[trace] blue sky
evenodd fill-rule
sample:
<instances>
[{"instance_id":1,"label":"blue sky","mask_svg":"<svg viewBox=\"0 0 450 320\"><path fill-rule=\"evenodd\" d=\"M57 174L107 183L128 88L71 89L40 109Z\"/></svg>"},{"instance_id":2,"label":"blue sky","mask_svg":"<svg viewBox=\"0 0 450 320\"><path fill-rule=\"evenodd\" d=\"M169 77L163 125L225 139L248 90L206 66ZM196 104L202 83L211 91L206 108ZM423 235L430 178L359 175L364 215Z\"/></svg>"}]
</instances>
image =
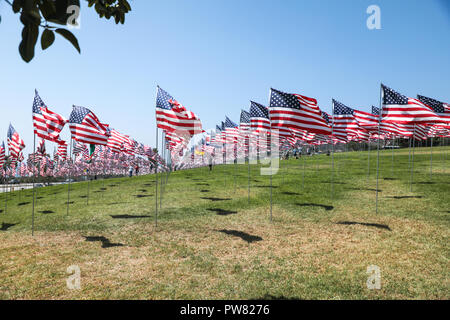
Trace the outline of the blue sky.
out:
<instances>
[{"instance_id":1,"label":"blue sky","mask_svg":"<svg viewBox=\"0 0 450 320\"><path fill-rule=\"evenodd\" d=\"M1 49L0 94L0 135L5 138L10 121L28 145L24 154L31 152L33 143L31 110L35 87L50 109L68 117L73 104L89 107L104 122L146 144L155 145L155 121L154 112L157 83L201 118L205 129L213 128L227 115L237 123L241 109L248 109L250 99L267 105L269 87L288 92L303 94L317 99L321 108L329 113L332 97L353 108L369 111L371 105L379 105L379 86L381 82L409 96L421 94L450 102L450 6L446 0L414 1L410 0L382 1L377 0L317 1L284 0L280 1L250 0L130 1L133 10L126 18L125 25L117 25L112 21L97 18L96 13L82 2L80 30L73 30L80 42L81 55L65 40L58 36L53 46L43 52L38 44L34 60L27 64L21 60L17 48L20 41L21 24L8 5L0 0L0 37ZM381 30L367 30L367 6L377 4L381 10ZM69 139L68 128L64 128L63 139ZM47 148L53 150L53 144L47 143Z\"/></svg>"}]
</instances>

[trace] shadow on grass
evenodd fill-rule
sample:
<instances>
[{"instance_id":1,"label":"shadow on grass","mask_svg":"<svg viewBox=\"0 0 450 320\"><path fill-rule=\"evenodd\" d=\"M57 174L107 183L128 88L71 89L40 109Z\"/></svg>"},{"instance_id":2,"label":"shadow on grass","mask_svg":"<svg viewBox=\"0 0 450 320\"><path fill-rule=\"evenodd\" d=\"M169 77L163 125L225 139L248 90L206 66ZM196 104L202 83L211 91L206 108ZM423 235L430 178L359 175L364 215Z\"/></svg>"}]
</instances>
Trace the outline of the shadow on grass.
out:
<instances>
[{"instance_id":1,"label":"shadow on grass","mask_svg":"<svg viewBox=\"0 0 450 320\"><path fill-rule=\"evenodd\" d=\"M97 241L102 243L102 248L108 248L112 247L125 246L121 243L111 243L110 240L102 236L83 236L87 242L95 242Z\"/></svg>"},{"instance_id":2,"label":"shadow on grass","mask_svg":"<svg viewBox=\"0 0 450 320\"><path fill-rule=\"evenodd\" d=\"M39 213L46 214L56 213L54 211L50 210L42 210L40 211L39 212Z\"/></svg>"},{"instance_id":3,"label":"shadow on grass","mask_svg":"<svg viewBox=\"0 0 450 320\"><path fill-rule=\"evenodd\" d=\"M339 184L343 185L348 183L342 182L340 182L334 181L334 184ZM329 181L322 181L320 182L319 183L331 184L333 182Z\"/></svg>"},{"instance_id":4,"label":"shadow on grass","mask_svg":"<svg viewBox=\"0 0 450 320\"><path fill-rule=\"evenodd\" d=\"M385 198L401 199L414 199L412 198L420 199L424 197L422 196L389 196L391 197L387 197Z\"/></svg>"},{"instance_id":5,"label":"shadow on grass","mask_svg":"<svg viewBox=\"0 0 450 320\"><path fill-rule=\"evenodd\" d=\"M18 203L17 206L22 206L30 204L32 202L20 202L22 203Z\"/></svg>"},{"instance_id":6,"label":"shadow on grass","mask_svg":"<svg viewBox=\"0 0 450 320\"><path fill-rule=\"evenodd\" d=\"M329 211L334 209L334 207L329 205L325 205L312 203L298 203L295 205L307 207L308 206L320 207L325 209L325 210Z\"/></svg>"},{"instance_id":7,"label":"shadow on grass","mask_svg":"<svg viewBox=\"0 0 450 320\"><path fill-rule=\"evenodd\" d=\"M203 186L209 186L209 184L207 183L196 183L196 185Z\"/></svg>"},{"instance_id":8,"label":"shadow on grass","mask_svg":"<svg viewBox=\"0 0 450 320\"><path fill-rule=\"evenodd\" d=\"M7 231L9 228L14 226L18 224L16 224L2 223L2 226L0 227L0 231Z\"/></svg>"},{"instance_id":9,"label":"shadow on grass","mask_svg":"<svg viewBox=\"0 0 450 320\"><path fill-rule=\"evenodd\" d=\"M387 225L380 224L374 223L364 223L352 221L341 221L336 223L336 224L347 225L356 225L354 224L366 226L379 228L381 229L385 229L391 231L390 227Z\"/></svg>"},{"instance_id":10,"label":"shadow on grass","mask_svg":"<svg viewBox=\"0 0 450 320\"><path fill-rule=\"evenodd\" d=\"M263 185L261 186L255 186L253 187L260 188L271 188L271 186L269 185ZM272 186L272 188L278 188L278 186Z\"/></svg>"},{"instance_id":11,"label":"shadow on grass","mask_svg":"<svg viewBox=\"0 0 450 320\"><path fill-rule=\"evenodd\" d=\"M203 189L199 191L203 193L209 192L211 191L204 189Z\"/></svg>"},{"instance_id":12,"label":"shadow on grass","mask_svg":"<svg viewBox=\"0 0 450 320\"><path fill-rule=\"evenodd\" d=\"M132 215L124 214L122 215L109 215L114 219L129 219L144 218L148 218L152 216L148 215Z\"/></svg>"},{"instance_id":13,"label":"shadow on grass","mask_svg":"<svg viewBox=\"0 0 450 320\"><path fill-rule=\"evenodd\" d=\"M252 243L257 241L261 241L263 240L261 237L249 234L241 231L233 230L229 230L224 229L220 230L216 230L216 231L227 234L232 236L239 237L248 243Z\"/></svg>"},{"instance_id":14,"label":"shadow on grass","mask_svg":"<svg viewBox=\"0 0 450 320\"><path fill-rule=\"evenodd\" d=\"M413 182L413 184L420 184L429 185L436 184L436 182L424 181L426 182Z\"/></svg>"},{"instance_id":15,"label":"shadow on grass","mask_svg":"<svg viewBox=\"0 0 450 320\"><path fill-rule=\"evenodd\" d=\"M219 208L210 208L206 210L212 211L217 213L217 215L223 215L221 216L235 214L239 213L236 211L232 211L226 210Z\"/></svg>"},{"instance_id":16,"label":"shadow on grass","mask_svg":"<svg viewBox=\"0 0 450 320\"><path fill-rule=\"evenodd\" d=\"M345 188L348 190L359 190L357 191L361 190L372 191L376 192L377 190L377 189L373 188ZM378 189L378 190L378 192L382 192L382 189Z\"/></svg>"},{"instance_id":17,"label":"shadow on grass","mask_svg":"<svg viewBox=\"0 0 450 320\"><path fill-rule=\"evenodd\" d=\"M146 192L149 190L145 189L140 189L138 191L142 192Z\"/></svg>"},{"instance_id":18,"label":"shadow on grass","mask_svg":"<svg viewBox=\"0 0 450 320\"><path fill-rule=\"evenodd\" d=\"M383 180L393 181L394 180L399 180L395 178L389 178L385 177L387 178L383 178Z\"/></svg>"},{"instance_id":19,"label":"shadow on grass","mask_svg":"<svg viewBox=\"0 0 450 320\"><path fill-rule=\"evenodd\" d=\"M301 194L296 192L292 192L284 191L286 192L281 192L282 194L289 195L301 195Z\"/></svg>"},{"instance_id":20,"label":"shadow on grass","mask_svg":"<svg viewBox=\"0 0 450 320\"><path fill-rule=\"evenodd\" d=\"M233 200L230 198L225 198L209 197L201 197L201 199L203 199L213 201L220 201Z\"/></svg>"},{"instance_id":21,"label":"shadow on grass","mask_svg":"<svg viewBox=\"0 0 450 320\"><path fill-rule=\"evenodd\" d=\"M150 197L153 195L135 195L136 198L142 198L146 197Z\"/></svg>"}]
</instances>

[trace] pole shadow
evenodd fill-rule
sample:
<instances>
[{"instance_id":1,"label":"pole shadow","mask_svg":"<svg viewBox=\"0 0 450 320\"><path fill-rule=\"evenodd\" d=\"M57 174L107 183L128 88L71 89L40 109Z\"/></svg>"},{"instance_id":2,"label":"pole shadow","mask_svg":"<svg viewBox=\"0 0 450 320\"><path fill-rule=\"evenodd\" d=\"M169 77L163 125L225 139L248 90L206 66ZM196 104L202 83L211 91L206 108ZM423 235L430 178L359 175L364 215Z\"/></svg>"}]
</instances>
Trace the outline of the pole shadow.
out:
<instances>
[{"instance_id":1,"label":"pole shadow","mask_svg":"<svg viewBox=\"0 0 450 320\"><path fill-rule=\"evenodd\" d=\"M203 193L209 192L211 191L204 189L203 189L199 191Z\"/></svg>"},{"instance_id":2,"label":"pole shadow","mask_svg":"<svg viewBox=\"0 0 450 320\"><path fill-rule=\"evenodd\" d=\"M217 215L221 215L222 216L227 215L236 214L239 212L235 211L226 210L219 208L208 208L207 210L211 211L216 212Z\"/></svg>"},{"instance_id":3,"label":"pole shadow","mask_svg":"<svg viewBox=\"0 0 450 320\"><path fill-rule=\"evenodd\" d=\"M18 203L17 206L22 206L30 204L32 202L20 202L22 203Z\"/></svg>"},{"instance_id":4,"label":"pole shadow","mask_svg":"<svg viewBox=\"0 0 450 320\"><path fill-rule=\"evenodd\" d=\"M114 247L125 246L121 243L111 243L109 239L108 239L103 236L83 236L85 239L85 241L92 242L97 242L97 241L102 243L102 248L107 248Z\"/></svg>"},{"instance_id":5,"label":"pole shadow","mask_svg":"<svg viewBox=\"0 0 450 320\"><path fill-rule=\"evenodd\" d=\"M336 224L347 225L361 225L365 226L374 227L387 230L392 231L388 225L373 223L366 223L351 221L341 221L336 223Z\"/></svg>"},{"instance_id":6,"label":"pole shadow","mask_svg":"<svg viewBox=\"0 0 450 320\"><path fill-rule=\"evenodd\" d=\"M286 192L281 192L282 194L289 195L301 195L301 194L296 192L292 192L284 191Z\"/></svg>"},{"instance_id":7,"label":"pole shadow","mask_svg":"<svg viewBox=\"0 0 450 320\"><path fill-rule=\"evenodd\" d=\"M223 229L221 230L216 230L216 231L240 238L248 243L252 243L257 241L261 241L264 239L259 236L251 235L247 233L241 231L235 230L231 230Z\"/></svg>"},{"instance_id":8,"label":"pole shadow","mask_svg":"<svg viewBox=\"0 0 450 320\"><path fill-rule=\"evenodd\" d=\"M114 219L132 219L145 218L149 218L152 216L150 215L134 215L124 214L122 215L109 215Z\"/></svg>"},{"instance_id":9,"label":"pole shadow","mask_svg":"<svg viewBox=\"0 0 450 320\"><path fill-rule=\"evenodd\" d=\"M414 199L412 198L420 199L424 197L422 196L388 196L385 198L401 199Z\"/></svg>"},{"instance_id":10,"label":"pole shadow","mask_svg":"<svg viewBox=\"0 0 450 320\"><path fill-rule=\"evenodd\" d=\"M144 195L138 194L140 195L135 195L136 198L141 198L150 197L153 195Z\"/></svg>"},{"instance_id":11,"label":"pole shadow","mask_svg":"<svg viewBox=\"0 0 450 320\"><path fill-rule=\"evenodd\" d=\"M54 211L50 210L42 210L37 212L44 214L48 214L55 213Z\"/></svg>"},{"instance_id":12,"label":"pole shadow","mask_svg":"<svg viewBox=\"0 0 450 320\"><path fill-rule=\"evenodd\" d=\"M328 211L330 211L334 209L334 206L326 205L311 203L296 203L296 205L306 207L311 206L315 207L319 207L323 208Z\"/></svg>"},{"instance_id":13,"label":"pole shadow","mask_svg":"<svg viewBox=\"0 0 450 320\"><path fill-rule=\"evenodd\" d=\"M222 201L231 200L231 198L225 198L209 197L201 197L201 199L203 199L213 201Z\"/></svg>"}]
</instances>

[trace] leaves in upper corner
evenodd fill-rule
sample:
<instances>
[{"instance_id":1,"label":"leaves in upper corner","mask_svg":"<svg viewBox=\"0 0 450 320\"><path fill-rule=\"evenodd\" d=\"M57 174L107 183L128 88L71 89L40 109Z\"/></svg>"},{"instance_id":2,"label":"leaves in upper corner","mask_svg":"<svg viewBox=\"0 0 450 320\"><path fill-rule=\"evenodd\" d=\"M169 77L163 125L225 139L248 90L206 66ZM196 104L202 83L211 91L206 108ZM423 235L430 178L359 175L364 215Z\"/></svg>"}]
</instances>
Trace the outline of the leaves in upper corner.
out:
<instances>
[{"instance_id":1,"label":"leaves in upper corner","mask_svg":"<svg viewBox=\"0 0 450 320\"><path fill-rule=\"evenodd\" d=\"M48 29L45 29L42 34L41 37L41 46L43 50L44 50L51 46L53 43L55 39L55 36L53 31Z\"/></svg>"},{"instance_id":2,"label":"leaves in upper corner","mask_svg":"<svg viewBox=\"0 0 450 320\"><path fill-rule=\"evenodd\" d=\"M80 54L81 52L77 38L68 30L66 29L59 28L54 31L59 34L69 41L75 47Z\"/></svg>"}]
</instances>

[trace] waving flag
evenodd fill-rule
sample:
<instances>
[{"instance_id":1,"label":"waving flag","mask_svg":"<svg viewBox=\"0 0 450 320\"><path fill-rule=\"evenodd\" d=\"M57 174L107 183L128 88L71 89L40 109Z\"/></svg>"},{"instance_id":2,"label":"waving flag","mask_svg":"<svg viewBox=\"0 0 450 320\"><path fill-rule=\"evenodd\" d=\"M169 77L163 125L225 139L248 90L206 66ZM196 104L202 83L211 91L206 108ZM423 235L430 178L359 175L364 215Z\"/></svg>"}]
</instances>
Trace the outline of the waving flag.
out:
<instances>
[{"instance_id":1,"label":"waving flag","mask_svg":"<svg viewBox=\"0 0 450 320\"><path fill-rule=\"evenodd\" d=\"M321 115L321 111L318 106L316 99L311 98L297 94L293 94L285 93L271 88L269 106L271 126L277 128L281 131L288 128L306 130L309 132L328 135L331 134L331 129Z\"/></svg>"},{"instance_id":2,"label":"waving flag","mask_svg":"<svg viewBox=\"0 0 450 320\"><path fill-rule=\"evenodd\" d=\"M107 146L114 152L120 152L124 149L124 144L128 142L130 140L127 136L120 133L117 130L113 129L110 132L110 136L107 141Z\"/></svg>"},{"instance_id":3,"label":"waving flag","mask_svg":"<svg viewBox=\"0 0 450 320\"><path fill-rule=\"evenodd\" d=\"M108 125L101 123L97 117L93 112L86 108L79 106L73 106L69 121L69 125L73 139L80 142L92 144L103 145L107 145L107 142L110 135Z\"/></svg>"},{"instance_id":4,"label":"waving flag","mask_svg":"<svg viewBox=\"0 0 450 320\"><path fill-rule=\"evenodd\" d=\"M192 112L188 111L169 94L158 86L158 89L156 103L156 117L157 127L169 131L187 131L191 135L202 133L202 127L200 119Z\"/></svg>"},{"instance_id":5,"label":"waving flag","mask_svg":"<svg viewBox=\"0 0 450 320\"><path fill-rule=\"evenodd\" d=\"M450 105L434 99L419 95L418 94L418 99L429 107L446 123L445 125L450 128Z\"/></svg>"},{"instance_id":6,"label":"waving flag","mask_svg":"<svg viewBox=\"0 0 450 320\"><path fill-rule=\"evenodd\" d=\"M64 144L60 144L58 145L57 154L61 159L62 161L66 161L67 159L67 145L65 142Z\"/></svg>"},{"instance_id":7,"label":"waving flag","mask_svg":"<svg viewBox=\"0 0 450 320\"><path fill-rule=\"evenodd\" d=\"M0 172L1 170L2 169L5 162L6 157L5 152L5 146L3 141L1 146L0 144Z\"/></svg>"},{"instance_id":8,"label":"waving flag","mask_svg":"<svg viewBox=\"0 0 450 320\"><path fill-rule=\"evenodd\" d=\"M342 140L348 140L350 136L358 136L358 132L360 128L358 123L354 116L354 110L337 101L333 99L332 101L333 105L333 110L334 115L333 124L333 135Z\"/></svg>"},{"instance_id":9,"label":"waving flag","mask_svg":"<svg viewBox=\"0 0 450 320\"><path fill-rule=\"evenodd\" d=\"M20 152L25 148L25 144L24 142L11 124L10 124L7 135L7 139L10 156L14 159L12 160L17 160L19 157Z\"/></svg>"},{"instance_id":10,"label":"waving flag","mask_svg":"<svg viewBox=\"0 0 450 320\"><path fill-rule=\"evenodd\" d=\"M224 124L225 128L225 132L228 138L238 138L239 136L239 126L231 120L226 116L226 119Z\"/></svg>"},{"instance_id":11,"label":"waving flag","mask_svg":"<svg viewBox=\"0 0 450 320\"><path fill-rule=\"evenodd\" d=\"M430 108L419 100L410 98L407 97L382 84L382 121L386 122L406 124L411 123L443 123L446 122Z\"/></svg>"},{"instance_id":12,"label":"waving flag","mask_svg":"<svg viewBox=\"0 0 450 320\"><path fill-rule=\"evenodd\" d=\"M67 121L65 118L54 112L50 111L40 97L37 91L35 89L35 95L32 108L34 132L37 136L41 138L59 143L63 143L59 136L59 135Z\"/></svg>"},{"instance_id":13,"label":"waving flag","mask_svg":"<svg viewBox=\"0 0 450 320\"><path fill-rule=\"evenodd\" d=\"M378 129L379 116L371 113L361 111L354 109L354 110L353 114L360 127L366 130L370 131L374 131Z\"/></svg>"},{"instance_id":14,"label":"waving flag","mask_svg":"<svg viewBox=\"0 0 450 320\"><path fill-rule=\"evenodd\" d=\"M271 126L270 124L269 113L269 109L266 107L258 103L251 101L250 104L250 121L251 129L257 132L265 132L270 131Z\"/></svg>"}]
</instances>

